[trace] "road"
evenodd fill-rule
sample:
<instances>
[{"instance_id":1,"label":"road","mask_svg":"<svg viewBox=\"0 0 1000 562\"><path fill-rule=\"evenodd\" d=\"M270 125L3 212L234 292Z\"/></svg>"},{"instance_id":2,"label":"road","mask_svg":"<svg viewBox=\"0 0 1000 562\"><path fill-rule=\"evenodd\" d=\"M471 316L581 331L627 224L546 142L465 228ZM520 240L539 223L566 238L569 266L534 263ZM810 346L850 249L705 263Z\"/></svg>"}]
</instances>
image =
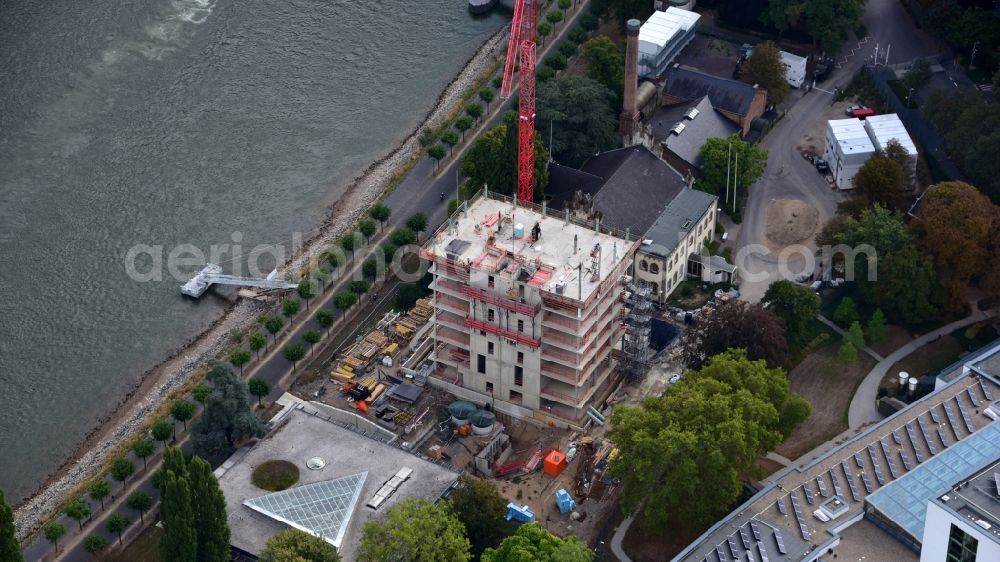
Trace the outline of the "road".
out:
<instances>
[{"instance_id":1,"label":"road","mask_svg":"<svg viewBox=\"0 0 1000 562\"><path fill-rule=\"evenodd\" d=\"M841 52L848 55L855 48L853 56L837 58L840 65L828 80L817 86L825 91L815 90L807 94L800 90L793 90L794 101L786 115L763 139L761 146L769 151L768 163L762 178L750 188L750 194L737 242L737 264L745 277L740 289L744 299L754 302L759 300L770 283L781 278L778 265L778 256L762 247L766 210L769 203L776 198L798 199L814 205L819 211L821 226L836 213L837 204L844 198L841 194L831 189L808 161L802 158L795 148L804 134L813 126L821 113L833 102L833 87L844 89L865 61L873 55L878 44L880 62L884 62L885 47L889 47L889 63L894 64L929 55L949 56L931 37L916 28L910 16L897 0L868 0L863 20L870 36L866 43L855 49L856 44L847 44ZM803 271L806 261L801 256L794 256L786 261L788 271ZM956 79L968 81L959 73L951 72Z\"/></svg>"}]
</instances>

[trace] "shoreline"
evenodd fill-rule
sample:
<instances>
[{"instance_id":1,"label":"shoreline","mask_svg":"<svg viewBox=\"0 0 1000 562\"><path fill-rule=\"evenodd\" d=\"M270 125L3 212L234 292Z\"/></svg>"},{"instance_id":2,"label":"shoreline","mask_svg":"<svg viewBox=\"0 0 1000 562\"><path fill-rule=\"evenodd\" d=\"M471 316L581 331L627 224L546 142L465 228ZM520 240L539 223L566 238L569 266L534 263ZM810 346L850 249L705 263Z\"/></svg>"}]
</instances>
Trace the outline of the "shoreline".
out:
<instances>
[{"instance_id":1,"label":"shoreline","mask_svg":"<svg viewBox=\"0 0 1000 562\"><path fill-rule=\"evenodd\" d=\"M101 416L94 429L73 449L64 462L45 477L44 481L15 506L16 533L19 541L24 541L67 499L66 495L97 475L107 462L109 455L142 430L149 416L154 413L201 368L229 347L231 333L253 327L258 315L273 304L273 298L266 302L241 298L227 305L222 315L160 362L143 372L137 383L121 397L118 403ZM348 183L339 197L328 207L326 218L315 228L316 233L303 244L303 249L281 268L281 272L297 271L318 257L349 228L356 224L367 209L386 194L394 177L420 154L419 133L425 128L434 128L452 113L469 88L482 78L500 52L509 27L503 25L495 32L468 58L415 127L398 145L376 160Z\"/></svg>"}]
</instances>

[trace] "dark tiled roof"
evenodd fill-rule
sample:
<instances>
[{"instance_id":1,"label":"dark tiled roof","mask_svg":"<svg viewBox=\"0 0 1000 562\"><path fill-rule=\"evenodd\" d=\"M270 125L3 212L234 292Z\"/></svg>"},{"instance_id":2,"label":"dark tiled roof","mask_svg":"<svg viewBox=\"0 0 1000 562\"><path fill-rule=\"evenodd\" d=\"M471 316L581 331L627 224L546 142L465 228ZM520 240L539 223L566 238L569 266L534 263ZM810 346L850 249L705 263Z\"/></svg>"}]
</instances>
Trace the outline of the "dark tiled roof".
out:
<instances>
[{"instance_id":1,"label":"dark tiled roof","mask_svg":"<svg viewBox=\"0 0 1000 562\"><path fill-rule=\"evenodd\" d=\"M666 207L687 185L681 174L642 145L604 152L588 160L583 167L584 172L605 179L594 200L594 207L602 213L602 223L620 229L630 229L632 233L646 232Z\"/></svg>"},{"instance_id":2,"label":"dark tiled roof","mask_svg":"<svg viewBox=\"0 0 1000 562\"><path fill-rule=\"evenodd\" d=\"M716 137L724 138L739 131L738 126L715 111L707 95L691 102L662 108L649 120L654 137L657 141L664 142L671 151L687 162L701 169L702 161L700 153L701 148L709 138ZM680 134L673 134L672 130L677 123L683 123L685 127ZM695 119L689 119L685 116L692 108L699 110Z\"/></svg>"},{"instance_id":3,"label":"dark tiled roof","mask_svg":"<svg viewBox=\"0 0 1000 562\"><path fill-rule=\"evenodd\" d=\"M576 191L591 194L597 194L604 182L604 178L579 170L551 162L548 166L549 178L545 193L550 208L558 210L564 209L567 202L571 201Z\"/></svg>"},{"instance_id":4,"label":"dark tiled roof","mask_svg":"<svg viewBox=\"0 0 1000 562\"><path fill-rule=\"evenodd\" d=\"M667 69L664 73L665 82L663 93L670 96L686 100L695 100L707 95L716 109L730 112L743 116L747 114L754 96L754 90L752 86L746 83L705 74L688 68L680 67Z\"/></svg>"},{"instance_id":5,"label":"dark tiled roof","mask_svg":"<svg viewBox=\"0 0 1000 562\"><path fill-rule=\"evenodd\" d=\"M652 244L641 247L640 251L658 255L667 259L679 243L689 232L691 227L695 225L715 204L717 197L704 192L693 189L685 189L672 200L645 234L645 238L653 240ZM701 248L694 248L691 253L696 252Z\"/></svg>"}]
</instances>

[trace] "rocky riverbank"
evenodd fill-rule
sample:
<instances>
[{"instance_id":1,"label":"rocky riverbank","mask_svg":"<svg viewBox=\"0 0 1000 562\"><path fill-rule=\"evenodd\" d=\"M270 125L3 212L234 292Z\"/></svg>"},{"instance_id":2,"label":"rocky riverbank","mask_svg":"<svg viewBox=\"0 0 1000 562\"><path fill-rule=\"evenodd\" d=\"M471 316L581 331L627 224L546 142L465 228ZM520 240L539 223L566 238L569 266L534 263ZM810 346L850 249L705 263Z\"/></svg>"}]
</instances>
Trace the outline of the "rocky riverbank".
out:
<instances>
[{"instance_id":1,"label":"rocky riverbank","mask_svg":"<svg viewBox=\"0 0 1000 562\"><path fill-rule=\"evenodd\" d=\"M121 444L133 438L144 426L148 418L162 406L196 371L229 348L232 333L252 327L258 315L270 306L266 303L241 298L222 317L163 362L145 373L137 387L124 397L77 448L68 461L51 475L42 487L18 506L15 512L18 539L24 540L43 524L74 490L97 475ZM383 196L394 176L405 168L408 162L421 156L418 134L423 128L439 126L454 111L469 89L491 70L504 45L507 31L505 27L495 33L468 61L440 96L425 118L398 147L372 164L353 181L338 200L330 207L327 218L314 236L305 244L304 249L285 266L284 271L297 272L316 259L349 229L353 227L370 206Z\"/></svg>"}]
</instances>

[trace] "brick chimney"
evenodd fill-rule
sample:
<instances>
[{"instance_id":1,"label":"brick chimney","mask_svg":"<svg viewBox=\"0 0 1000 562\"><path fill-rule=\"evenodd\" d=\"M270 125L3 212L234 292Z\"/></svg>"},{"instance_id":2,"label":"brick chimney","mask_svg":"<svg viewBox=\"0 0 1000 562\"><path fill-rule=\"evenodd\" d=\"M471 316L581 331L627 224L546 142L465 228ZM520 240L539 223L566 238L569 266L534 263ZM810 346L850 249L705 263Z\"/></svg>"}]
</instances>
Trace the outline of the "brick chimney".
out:
<instances>
[{"instance_id":1,"label":"brick chimney","mask_svg":"<svg viewBox=\"0 0 1000 562\"><path fill-rule=\"evenodd\" d=\"M627 22L627 42L624 75L623 109L620 115L620 134L628 141L638 129L639 116L636 106L638 49L638 36L641 25L640 20L630 18Z\"/></svg>"}]
</instances>

